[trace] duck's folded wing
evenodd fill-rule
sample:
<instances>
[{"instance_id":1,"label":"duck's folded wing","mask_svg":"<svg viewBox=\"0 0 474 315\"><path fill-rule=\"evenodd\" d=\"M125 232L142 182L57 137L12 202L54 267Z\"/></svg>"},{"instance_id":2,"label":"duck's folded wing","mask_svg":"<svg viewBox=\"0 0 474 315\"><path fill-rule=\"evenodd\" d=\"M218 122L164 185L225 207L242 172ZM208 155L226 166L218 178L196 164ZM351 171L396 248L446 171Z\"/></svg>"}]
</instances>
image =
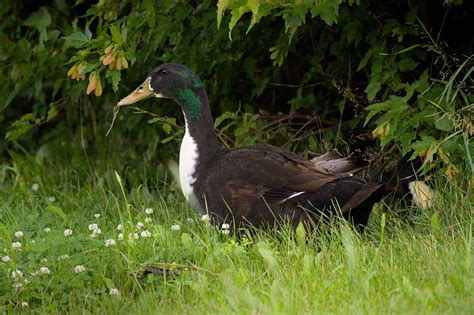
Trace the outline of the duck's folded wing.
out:
<instances>
[{"instance_id":1,"label":"duck's folded wing","mask_svg":"<svg viewBox=\"0 0 474 315\"><path fill-rule=\"evenodd\" d=\"M208 180L221 186L215 188L219 190L229 205L236 203L240 205L244 202L262 198L269 203L280 203L300 194L320 188L328 183L351 175L347 173L334 173L295 154L269 145L256 145L232 150L221 159L213 168L213 173Z\"/></svg>"}]
</instances>

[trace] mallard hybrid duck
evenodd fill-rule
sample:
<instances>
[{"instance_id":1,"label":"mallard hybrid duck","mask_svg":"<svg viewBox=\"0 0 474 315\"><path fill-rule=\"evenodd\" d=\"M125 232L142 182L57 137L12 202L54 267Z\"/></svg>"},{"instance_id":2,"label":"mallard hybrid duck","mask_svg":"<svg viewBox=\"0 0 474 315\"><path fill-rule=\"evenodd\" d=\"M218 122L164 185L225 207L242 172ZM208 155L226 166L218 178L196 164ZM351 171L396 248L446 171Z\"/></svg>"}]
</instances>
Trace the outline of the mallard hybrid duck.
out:
<instances>
[{"instance_id":1,"label":"mallard hybrid duck","mask_svg":"<svg viewBox=\"0 0 474 315\"><path fill-rule=\"evenodd\" d=\"M310 161L291 152L266 144L261 144L229 149L220 147L215 134L213 118L211 114L206 91L200 79L185 65L168 63L155 68L138 88L119 102L118 106L128 105L152 97L173 99L181 108L185 119L185 134L181 144L179 159L180 186L186 199L193 209L201 214L208 214L214 224L231 223L234 227L251 226L274 226L289 220L292 224L318 222L323 217L340 211L361 230L366 225L373 205L382 198L383 184L370 184L352 173L360 169L360 165L354 161L339 158L331 154L326 154Z\"/></svg>"}]
</instances>

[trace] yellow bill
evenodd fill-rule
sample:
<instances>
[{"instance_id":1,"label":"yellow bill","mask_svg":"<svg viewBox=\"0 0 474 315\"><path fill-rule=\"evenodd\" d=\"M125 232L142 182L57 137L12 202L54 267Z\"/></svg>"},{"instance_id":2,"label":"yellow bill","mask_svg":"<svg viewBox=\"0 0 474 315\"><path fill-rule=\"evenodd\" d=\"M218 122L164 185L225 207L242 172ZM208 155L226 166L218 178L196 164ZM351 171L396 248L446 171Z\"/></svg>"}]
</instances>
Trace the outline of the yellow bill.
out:
<instances>
[{"instance_id":1,"label":"yellow bill","mask_svg":"<svg viewBox=\"0 0 474 315\"><path fill-rule=\"evenodd\" d=\"M122 106L129 105L150 97L153 96L153 90L150 89L150 82L151 78L149 76L137 89L124 98L120 100L117 104L117 106Z\"/></svg>"}]
</instances>

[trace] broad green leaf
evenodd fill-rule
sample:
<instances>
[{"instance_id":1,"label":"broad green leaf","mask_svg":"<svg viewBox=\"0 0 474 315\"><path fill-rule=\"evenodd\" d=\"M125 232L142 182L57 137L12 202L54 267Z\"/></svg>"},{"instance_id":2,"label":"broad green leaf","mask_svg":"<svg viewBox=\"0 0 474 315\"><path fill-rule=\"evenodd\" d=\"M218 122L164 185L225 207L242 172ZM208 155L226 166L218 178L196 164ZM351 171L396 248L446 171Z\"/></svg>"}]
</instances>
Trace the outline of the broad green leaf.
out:
<instances>
[{"instance_id":1,"label":"broad green leaf","mask_svg":"<svg viewBox=\"0 0 474 315\"><path fill-rule=\"evenodd\" d=\"M398 62L398 67L399 71L404 72L409 71L415 69L418 64L418 63L414 61L410 58L404 58Z\"/></svg>"},{"instance_id":2,"label":"broad green leaf","mask_svg":"<svg viewBox=\"0 0 474 315\"><path fill-rule=\"evenodd\" d=\"M262 243L258 245L258 251L259 253L266 262L271 268L278 268L279 265L271 250L271 249L268 248L266 244Z\"/></svg>"},{"instance_id":3,"label":"broad green leaf","mask_svg":"<svg viewBox=\"0 0 474 315\"><path fill-rule=\"evenodd\" d=\"M34 27L38 30L40 31L44 29L50 25L52 20L50 15L48 11L45 7L41 7L38 11L32 13L23 23L24 25Z\"/></svg>"},{"instance_id":4,"label":"broad green leaf","mask_svg":"<svg viewBox=\"0 0 474 315\"><path fill-rule=\"evenodd\" d=\"M121 34L119 25L112 25L110 26L110 30L112 37L113 41L119 45L123 45L124 41L123 37L122 39L122 34Z\"/></svg>"},{"instance_id":5,"label":"broad green leaf","mask_svg":"<svg viewBox=\"0 0 474 315\"><path fill-rule=\"evenodd\" d=\"M62 37L65 41L64 45L64 49L66 49L70 47L77 48L82 48L82 47L90 42L92 35L88 35L84 32L78 31L67 36L63 37Z\"/></svg>"},{"instance_id":6,"label":"broad green leaf","mask_svg":"<svg viewBox=\"0 0 474 315\"><path fill-rule=\"evenodd\" d=\"M116 287L114 283L111 279L104 276L102 276L102 280L103 280L105 284L108 289L111 289Z\"/></svg>"},{"instance_id":7,"label":"broad green leaf","mask_svg":"<svg viewBox=\"0 0 474 315\"><path fill-rule=\"evenodd\" d=\"M381 89L381 85L380 82L370 82L366 88L364 92L368 93L367 94L367 97L369 101L373 101L380 90Z\"/></svg>"},{"instance_id":8,"label":"broad green leaf","mask_svg":"<svg viewBox=\"0 0 474 315\"><path fill-rule=\"evenodd\" d=\"M25 133L33 127L33 125L34 125L32 121L34 117L32 113L29 113L24 115L19 119L12 123L7 132L5 137L6 139L11 141L16 139Z\"/></svg>"},{"instance_id":9,"label":"broad green leaf","mask_svg":"<svg viewBox=\"0 0 474 315\"><path fill-rule=\"evenodd\" d=\"M339 5L343 2L339 0L323 0L321 1L316 1L311 9L312 16L314 17L319 15L324 22L328 25L331 26L337 22L339 12Z\"/></svg>"},{"instance_id":10,"label":"broad green leaf","mask_svg":"<svg viewBox=\"0 0 474 315\"><path fill-rule=\"evenodd\" d=\"M59 112L58 109L57 104L58 103L54 102L50 104L50 108L47 115L46 121L50 121L51 120L57 116Z\"/></svg>"},{"instance_id":11,"label":"broad green leaf","mask_svg":"<svg viewBox=\"0 0 474 315\"><path fill-rule=\"evenodd\" d=\"M166 134L170 134L172 132L172 128L169 124L165 123L162 124L162 129Z\"/></svg>"},{"instance_id":12,"label":"broad green leaf","mask_svg":"<svg viewBox=\"0 0 474 315\"><path fill-rule=\"evenodd\" d=\"M430 136L422 136L420 140L417 141L412 144L413 151L412 158L413 158L419 155L420 153L428 151L429 147L434 147L436 143L436 139L434 137Z\"/></svg>"},{"instance_id":13,"label":"broad green leaf","mask_svg":"<svg viewBox=\"0 0 474 315\"><path fill-rule=\"evenodd\" d=\"M118 70L107 70L106 74L105 76L109 83L111 83L113 88L114 92L117 92L118 90L119 84L121 80L121 72Z\"/></svg>"},{"instance_id":14,"label":"broad green leaf","mask_svg":"<svg viewBox=\"0 0 474 315\"><path fill-rule=\"evenodd\" d=\"M435 120L435 126L438 130L445 131L451 131L453 128L454 127L452 122L450 118L446 115L444 115L440 118Z\"/></svg>"},{"instance_id":15,"label":"broad green leaf","mask_svg":"<svg viewBox=\"0 0 474 315\"><path fill-rule=\"evenodd\" d=\"M361 61L358 66L356 71L359 71L364 68L367 64L369 60L372 56L373 52L371 49L369 49L362 60Z\"/></svg>"},{"instance_id":16,"label":"broad green leaf","mask_svg":"<svg viewBox=\"0 0 474 315\"><path fill-rule=\"evenodd\" d=\"M216 118L215 121L215 128L219 127L223 121L225 121L227 119L235 119L236 113L232 112L226 112Z\"/></svg>"}]
</instances>

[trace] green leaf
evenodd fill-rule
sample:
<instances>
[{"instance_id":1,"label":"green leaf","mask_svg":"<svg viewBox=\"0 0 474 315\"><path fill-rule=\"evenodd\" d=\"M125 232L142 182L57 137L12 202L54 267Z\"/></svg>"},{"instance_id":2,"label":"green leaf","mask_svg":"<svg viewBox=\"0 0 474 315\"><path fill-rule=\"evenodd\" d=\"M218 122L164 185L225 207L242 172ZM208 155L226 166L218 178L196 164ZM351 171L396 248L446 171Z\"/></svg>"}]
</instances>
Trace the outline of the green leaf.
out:
<instances>
[{"instance_id":1,"label":"green leaf","mask_svg":"<svg viewBox=\"0 0 474 315\"><path fill-rule=\"evenodd\" d=\"M302 222L299 222L297 227L296 230L296 235L297 243L304 246L306 243L306 231L304 226Z\"/></svg>"},{"instance_id":2,"label":"green leaf","mask_svg":"<svg viewBox=\"0 0 474 315\"><path fill-rule=\"evenodd\" d=\"M123 45L124 41L124 40L120 31L120 26L118 25L112 25L110 26L110 30L112 37L113 41L119 45Z\"/></svg>"},{"instance_id":3,"label":"green leaf","mask_svg":"<svg viewBox=\"0 0 474 315\"><path fill-rule=\"evenodd\" d=\"M162 129L166 134L170 134L172 131L172 127L168 124L164 123L163 125L162 123Z\"/></svg>"},{"instance_id":4,"label":"green leaf","mask_svg":"<svg viewBox=\"0 0 474 315\"><path fill-rule=\"evenodd\" d=\"M426 151L436 143L436 139L434 137L430 136L422 136L420 140L417 141L412 144L413 151L412 158L416 157L417 156L424 151Z\"/></svg>"},{"instance_id":5,"label":"green leaf","mask_svg":"<svg viewBox=\"0 0 474 315\"><path fill-rule=\"evenodd\" d=\"M400 60L398 63L398 67L399 71L404 72L409 71L415 69L418 64L418 63L409 58L407 58Z\"/></svg>"},{"instance_id":6,"label":"green leaf","mask_svg":"<svg viewBox=\"0 0 474 315\"><path fill-rule=\"evenodd\" d=\"M50 15L48 11L45 7L41 7L38 11L32 13L23 23L24 25L33 27L40 31L41 31L50 25L52 20Z\"/></svg>"},{"instance_id":7,"label":"green leaf","mask_svg":"<svg viewBox=\"0 0 474 315\"><path fill-rule=\"evenodd\" d=\"M258 251L259 253L269 266L273 268L278 268L279 265L271 250L271 249L268 248L266 244L262 243L258 245Z\"/></svg>"},{"instance_id":8,"label":"green leaf","mask_svg":"<svg viewBox=\"0 0 474 315\"><path fill-rule=\"evenodd\" d=\"M435 126L438 130L445 131L451 131L453 128L454 127L452 122L450 118L446 115L443 115L442 117L436 120L435 121Z\"/></svg>"},{"instance_id":9,"label":"green leaf","mask_svg":"<svg viewBox=\"0 0 474 315\"><path fill-rule=\"evenodd\" d=\"M232 40L232 38L231 34L232 30L240 19L244 14L250 11L250 10L247 5L245 5L232 10L231 13L231 20L229 23L229 39Z\"/></svg>"},{"instance_id":10,"label":"green leaf","mask_svg":"<svg viewBox=\"0 0 474 315\"><path fill-rule=\"evenodd\" d=\"M89 35L83 32L79 31L61 38L65 40L64 46L64 50L70 47L77 48L81 48L90 42L92 35L89 31Z\"/></svg>"},{"instance_id":11,"label":"green leaf","mask_svg":"<svg viewBox=\"0 0 474 315\"><path fill-rule=\"evenodd\" d=\"M246 32L247 34L253 26L258 22L258 16L260 5L260 1L258 0L248 0L247 5L251 11L252 13L252 17L251 22Z\"/></svg>"},{"instance_id":12,"label":"green leaf","mask_svg":"<svg viewBox=\"0 0 474 315\"><path fill-rule=\"evenodd\" d=\"M219 127L223 121L225 121L227 119L235 119L236 115L236 113L232 112L226 112L216 118L215 121L215 128Z\"/></svg>"},{"instance_id":13,"label":"green leaf","mask_svg":"<svg viewBox=\"0 0 474 315\"><path fill-rule=\"evenodd\" d=\"M121 72L118 70L107 70L106 74L105 76L109 83L112 84L112 85L114 92L117 92L119 87L119 84L121 80Z\"/></svg>"},{"instance_id":14,"label":"green leaf","mask_svg":"<svg viewBox=\"0 0 474 315\"><path fill-rule=\"evenodd\" d=\"M326 24L330 26L337 22L339 12L339 5L343 2L338 0L324 0L320 1L315 1L311 11L313 17L319 15Z\"/></svg>"},{"instance_id":15,"label":"green leaf","mask_svg":"<svg viewBox=\"0 0 474 315\"><path fill-rule=\"evenodd\" d=\"M219 0L217 4L217 28L219 29L224 13L229 4L229 0Z\"/></svg>"},{"instance_id":16,"label":"green leaf","mask_svg":"<svg viewBox=\"0 0 474 315\"><path fill-rule=\"evenodd\" d=\"M67 221L67 217L61 208L55 205L48 205L47 208L47 210L54 214L58 215L59 216L64 220L62 221Z\"/></svg>"},{"instance_id":17,"label":"green leaf","mask_svg":"<svg viewBox=\"0 0 474 315\"><path fill-rule=\"evenodd\" d=\"M33 127L34 124L32 122L33 118L34 118L32 113L29 113L24 115L19 119L12 123L7 132L5 138L8 140L14 140L24 134Z\"/></svg>"},{"instance_id":18,"label":"green leaf","mask_svg":"<svg viewBox=\"0 0 474 315\"><path fill-rule=\"evenodd\" d=\"M431 217L431 225L433 232L438 233L439 233L441 225L440 224L440 215L439 211L435 211Z\"/></svg>"},{"instance_id":19,"label":"green leaf","mask_svg":"<svg viewBox=\"0 0 474 315\"><path fill-rule=\"evenodd\" d=\"M50 121L51 120L57 116L59 112L58 109L57 104L58 103L54 102L50 104L50 108L47 115L46 121Z\"/></svg>"},{"instance_id":20,"label":"green leaf","mask_svg":"<svg viewBox=\"0 0 474 315\"><path fill-rule=\"evenodd\" d=\"M181 236L181 242L185 248L191 249L195 247L191 235L187 233L182 233Z\"/></svg>"},{"instance_id":21,"label":"green leaf","mask_svg":"<svg viewBox=\"0 0 474 315\"><path fill-rule=\"evenodd\" d=\"M372 56L373 52L371 49L369 49L362 60L361 61L358 66L356 71L359 71L365 67Z\"/></svg>"},{"instance_id":22,"label":"green leaf","mask_svg":"<svg viewBox=\"0 0 474 315\"><path fill-rule=\"evenodd\" d=\"M369 101L373 101L380 90L381 88L381 84L378 82L370 82L366 88L365 91L367 93L367 97Z\"/></svg>"},{"instance_id":23,"label":"green leaf","mask_svg":"<svg viewBox=\"0 0 474 315\"><path fill-rule=\"evenodd\" d=\"M108 289L111 289L116 287L113 281L111 281L113 280L104 276L102 276L102 280L103 280L105 284Z\"/></svg>"}]
</instances>

